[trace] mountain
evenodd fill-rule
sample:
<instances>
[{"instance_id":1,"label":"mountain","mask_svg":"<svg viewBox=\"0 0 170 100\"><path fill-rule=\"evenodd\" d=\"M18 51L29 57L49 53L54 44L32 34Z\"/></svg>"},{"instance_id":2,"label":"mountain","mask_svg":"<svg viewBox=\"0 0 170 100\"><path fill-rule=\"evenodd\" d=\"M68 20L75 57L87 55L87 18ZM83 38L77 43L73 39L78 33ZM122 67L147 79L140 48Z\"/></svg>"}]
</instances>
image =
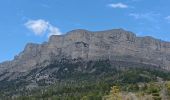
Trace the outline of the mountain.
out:
<instances>
[{"instance_id":1,"label":"mountain","mask_svg":"<svg viewBox=\"0 0 170 100\"><path fill-rule=\"evenodd\" d=\"M135 62L139 62L141 63L154 65L162 68L163 69L170 70L170 43L168 42L163 41L146 36L147 37L138 37L134 34L132 32L126 31L122 29L116 29L103 31L93 32L85 30L79 29L78 30L74 30L69 32L65 35L55 35L50 37L49 41L42 44L40 44L28 43L25 48L24 51L17 55L13 61L5 62L1 64L0 65L0 72L8 71L9 72L26 72L30 70L35 69L38 65L44 63L42 64L48 65L51 60L55 58L59 59L64 57L68 58L73 59L81 58L85 60L89 60L106 59L122 61Z\"/></svg>"},{"instance_id":2,"label":"mountain","mask_svg":"<svg viewBox=\"0 0 170 100\"><path fill-rule=\"evenodd\" d=\"M149 37L137 37L134 33L120 29L115 29L103 31L93 32L85 30L79 29L78 30L74 30L69 32L65 35L55 35L50 37L48 42L41 44L28 43L25 48L24 51L19 54L20 55L15 56L14 60L6 62L0 64L0 74L7 73L6 76L0 78L1 80L6 77L12 76L15 78L14 76L18 76L19 75L14 75L11 73L22 73L27 72L36 68L49 65L52 60L57 59L63 59L61 58L74 59L81 58L86 61L103 59L104 60L108 59L114 61L119 61L134 62L153 65L159 67L163 69L170 70L170 43Z\"/></svg>"},{"instance_id":3,"label":"mountain","mask_svg":"<svg viewBox=\"0 0 170 100\"><path fill-rule=\"evenodd\" d=\"M45 86L53 84L57 82L64 83L69 81L70 83L86 81L94 82L104 80L110 83L116 80L116 82L125 82L129 83L138 82L147 82L150 80L154 80L158 77L165 79L169 79L168 72L165 71L170 71L170 43L165 41L159 40L149 36L143 37L137 37L134 33L121 29L114 29L110 30L93 32L87 30L80 29L69 32L64 35L54 35L50 37L48 42L45 42L41 44L28 43L24 49L19 55L15 56L14 60L1 63L0 66L0 89L8 91L7 87L8 88L12 88L12 90L17 89L18 91L23 90L22 85L26 88L34 88L40 86ZM133 69L135 69L134 72L137 72L132 74ZM129 74L133 76L128 76ZM18 89L21 86L22 88Z\"/></svg>"}]
</instances>

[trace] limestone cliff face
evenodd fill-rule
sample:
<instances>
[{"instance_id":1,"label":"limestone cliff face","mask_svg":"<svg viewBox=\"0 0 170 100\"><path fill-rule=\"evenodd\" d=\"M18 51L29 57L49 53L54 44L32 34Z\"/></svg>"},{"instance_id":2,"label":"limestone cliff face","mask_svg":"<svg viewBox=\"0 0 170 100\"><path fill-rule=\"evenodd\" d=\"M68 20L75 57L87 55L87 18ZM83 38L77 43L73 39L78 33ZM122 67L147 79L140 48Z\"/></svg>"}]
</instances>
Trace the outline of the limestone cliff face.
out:
<instances>
[{"instance_id":1,"label":"limestone cliff face","mask_svg":"<svg viewBox=\"0 0 170 100\"><path fill-rule=\"evenodd\" d=\"M0 72L8 71L9 72L26 72L35 68L40 67L47 65L54 59L59 59L63 57L67 57L71 59L81 58L85 60L91 60L106 59L131 62L136 62L148 64L155 65L162 68L163 69L170 70L170 43L149 37L136 37L136 35L131 32L123 30L124 29L116 29L104 31L94 32L78 29L80 30L74 30L69 32L65 35L55 35L50 37L48 42L41 44L35 44L31 43L27 44L23 52L21 52L18 56L17 55L13 61L5 62L1 64L0 65Z\"/></svg>"}]
</instances>

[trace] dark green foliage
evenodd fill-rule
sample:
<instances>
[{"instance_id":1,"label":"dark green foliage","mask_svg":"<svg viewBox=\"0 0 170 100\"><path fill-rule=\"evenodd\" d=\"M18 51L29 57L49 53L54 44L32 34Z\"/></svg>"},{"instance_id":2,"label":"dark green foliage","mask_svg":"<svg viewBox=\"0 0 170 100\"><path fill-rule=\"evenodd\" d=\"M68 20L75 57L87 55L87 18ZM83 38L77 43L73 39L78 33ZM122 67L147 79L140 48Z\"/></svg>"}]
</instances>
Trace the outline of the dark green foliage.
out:
<instances>
[{"instance_id":1,"label":"dark green foliage","mask_svg":"<svg viewBox=\"0 0 170 100\"><path fill-rule=\"evenodd\" d=\"M102 96L106 95L109 91L111 86L112 85L104 82L92 83L87 82L87 83L76 84L76 83L73 84L65 83L65 85L61 84L56 84L44 89L40 89L30 93L31 96L21 96L15 99L20 100L27 100L29 98L29 100L30 100L30 98L35 99L39 99L37 100L44 98L42 99L46 99L45 100L49 98L57 100L81 100L79 99L88 100L102 100Z\"/></svg>"},{"instance_id":2,"label":"dark green foliage","mask_svg":"<svg viewBox=\"0 0 170 100\"><path fill-rule=\"evenodd\" d=\"M159 69L154 66L138 63L134 63L118 61L101 60L97 61L84 61L80 59L74 60L63 59L59 61L54 61L49 65L48 66L33 70L28 74L26 76L19 78L21 79L10 81L11 82L6 81L0 82L1 92L0 96L3 97L9 97L9 99L12 95L16 95L20 96L15 99L18 100L37 100L41 99L46 100L50 98L52 100L81 100L79 99L86 100L102 100L103 96L108 94L110 90L110 89L113 85L120 86L121 86L121 90L124 90L133 92L141 90L146 90L147 86L141 89L138 87L137 83L142 82L147 83L145 82L157 81L157 77L159 77L163 79L164 80L170 80L170 73ZM24 80L31 76L33 81L34 79L35 81L36 74L42 75L47 74L49 74L49 78L47 79L36 80L36 82L40 87L36 89L29 90L25 89L25 86L29 84L30 80L28 81ZM153 93L153 96L157 96L156 98L158 98L157 94L156 93L160 90L156 90L154 87L149 90L148 91L147 89L148 93ZM54 81L53 85L50 85L45 82Z\"/></svg>"}]
</instances>

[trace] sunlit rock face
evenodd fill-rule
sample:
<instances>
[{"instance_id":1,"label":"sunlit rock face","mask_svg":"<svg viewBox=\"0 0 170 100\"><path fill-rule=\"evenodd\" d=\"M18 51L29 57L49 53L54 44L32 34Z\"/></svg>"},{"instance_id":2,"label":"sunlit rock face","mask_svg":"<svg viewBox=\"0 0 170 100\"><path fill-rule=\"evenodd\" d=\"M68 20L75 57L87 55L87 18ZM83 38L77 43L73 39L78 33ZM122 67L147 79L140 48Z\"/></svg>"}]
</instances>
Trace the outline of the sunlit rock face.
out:
<instances>
[{"instance_id":1,"label":"sunlit rock face","mask_svg":"<svg viewBox=\"0 0 170 100\"><path fill-rule=\"evenodd\" d=\"M93 60L106 59L119 61L136 62L154 65L162 68L163 69L170 70L170 43L149 37L137 37L134 33L120 29L116 29L103 31L93 32L87 30L77 29L79 30L75 30L71 31L64 35L55 35L50 37L48 42L41 44L28 43L25 48L20 54L15 57L13 61L5 62L1 64L0 65L0 72L8 71L9 72L26 72L30 70L48 65L52 60L60 59L64 57L71 59L74 59L81 58L84 60Z\"/></svg>"}]
</instances>

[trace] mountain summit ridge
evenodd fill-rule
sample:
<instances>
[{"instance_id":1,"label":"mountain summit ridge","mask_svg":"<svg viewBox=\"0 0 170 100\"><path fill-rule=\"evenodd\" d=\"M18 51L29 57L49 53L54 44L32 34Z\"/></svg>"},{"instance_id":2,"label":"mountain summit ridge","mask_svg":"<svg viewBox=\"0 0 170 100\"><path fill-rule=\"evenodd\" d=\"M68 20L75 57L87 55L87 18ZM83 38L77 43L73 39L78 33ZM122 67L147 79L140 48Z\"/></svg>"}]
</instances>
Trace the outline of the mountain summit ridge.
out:
<instances>
[{"instance_id":1,"label":"mountain summit ridge","mask_svg":"<svg viewBox=\"0 0 170 100\"><path fill-rule=\"evenodd\" d=\"M156 39L155 38L146 36L147 37L138 37L133 33L129 31L126 31L122 29L114 29L102 31L90 31L82 29L76 29L78 30L73 30L64 35L54 35L50 37L48 42L45 42L41 44L29 43L26 45L24 50L11 61L5 62L0 64L0 73L5 72L26 72L30 70L32 70L38 67L37 65L39 65L43 64L44 66L49 64L51 60L55 58L60 59L60 57L66 57L70 59L83 58L81 59L88 60L94 60L105 59L121 61L133 62L137 62L141 63L154 65L159 67L163 69L170 70L170 42L167 42Z\"/></svg>"}]
</instances>

